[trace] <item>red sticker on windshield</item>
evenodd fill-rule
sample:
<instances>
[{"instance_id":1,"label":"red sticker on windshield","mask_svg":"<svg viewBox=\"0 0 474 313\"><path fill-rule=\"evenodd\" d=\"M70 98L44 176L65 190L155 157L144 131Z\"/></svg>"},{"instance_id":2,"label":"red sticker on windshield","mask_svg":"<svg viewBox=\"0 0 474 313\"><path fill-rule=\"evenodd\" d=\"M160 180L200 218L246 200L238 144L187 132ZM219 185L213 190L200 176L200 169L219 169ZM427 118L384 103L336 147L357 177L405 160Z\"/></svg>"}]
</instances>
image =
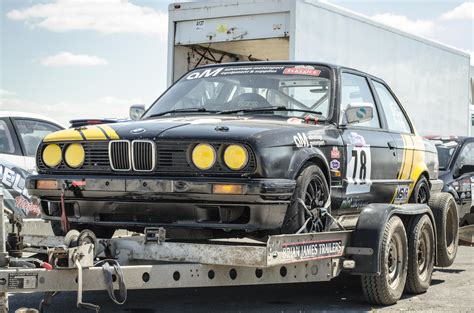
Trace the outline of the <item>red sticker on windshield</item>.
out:
<instances>
[{"instance_id":1,"label":"red sticker on windshield","mask_svg":"<svg viewBox=\"0 0 474 313\"><path fill-rule=\"evenodd\" d=\"M296 67L286 68L284 69L283 74L288 75L302 75L319 76L321 72L322 71L312 68L314 67L308 66L294 66Z\"/></svg>"}]
</instances>

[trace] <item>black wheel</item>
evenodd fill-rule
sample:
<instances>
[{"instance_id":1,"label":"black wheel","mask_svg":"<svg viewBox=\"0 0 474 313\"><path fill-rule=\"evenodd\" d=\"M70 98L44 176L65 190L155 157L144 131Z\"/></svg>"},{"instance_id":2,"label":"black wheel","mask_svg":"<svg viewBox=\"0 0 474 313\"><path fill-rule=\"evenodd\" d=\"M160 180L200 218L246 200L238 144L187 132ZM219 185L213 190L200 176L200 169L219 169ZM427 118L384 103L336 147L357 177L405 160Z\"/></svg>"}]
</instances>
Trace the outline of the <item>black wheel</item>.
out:
<instances>
[{"instance_id":1,"label":"black wheel","mask_svg":"<svg viewBox=\"0 0 474 313\"><path fill-rule=\"evenodd\" d=\"M432 196L429 202L429 205L435 218L437 234L437 266L444 267L450 266L454 261L458 248L459 230L457 205L454 198L448 193L440 193Z\"/></svg>"},{"instance_id":2,"label":"black wheel","mask_svg":"<svg viewBox=\"0 0 474 313\"><path fill-rule=\"evenodd\" d=\"M405 290L410 293L417 294L425 292L430 286L435 259L435 238L433 225L430 219L426 214L412 217L407 230L408 242L408 269Z\"/></svg>"},{"instance_id":3,"label":"black wheel","mask_svg":"<svg viewBox=\"0 0 474 313\"><path fill-rule=\"evenodd\" d=\"M396 303L400 298L403 292L407 276L408 260L407 238L404 226L402 221L397 215L390 218L385 227L382 240L381 255L381 274L376 276L372 275L365 275L361 276L362 288L367 301L373 304L382 305L390 305Z\"/></svg>"},{"instance_id":4,"label":"black wheel","mask_svg":"<svg viewBox=\"0 0 474 313\"><path fill-rule=\"evenodd\" d=\"M411 203L420 203L427 204L429 200L430 196L430 187L427 178L423 176L421 176L417 182L415 186L409 201Z\"/></svg>"},{"instance_id":5,"label":"black wheel","mask_svg":"<svg viewBox=\"0 0 474 313\"><path fill-rule=\"evenodd\" d=\"M322 208L330 196L330 193L327 181L321 169L316 165L312 164L308 164L301 172L298 176L296 182L296 187L291 204L288 208L285 217L282 228L282 233L294 233L302 228L308 218L311 217L300 202L299 199L303 200L307 208L311 211L316 213L316 218L318 218L318 209ZM317 231L322 231L326 229L328 224L325 218L319 215L319 223L308 223L302 232Z\"/></svg>"}]
</instances>

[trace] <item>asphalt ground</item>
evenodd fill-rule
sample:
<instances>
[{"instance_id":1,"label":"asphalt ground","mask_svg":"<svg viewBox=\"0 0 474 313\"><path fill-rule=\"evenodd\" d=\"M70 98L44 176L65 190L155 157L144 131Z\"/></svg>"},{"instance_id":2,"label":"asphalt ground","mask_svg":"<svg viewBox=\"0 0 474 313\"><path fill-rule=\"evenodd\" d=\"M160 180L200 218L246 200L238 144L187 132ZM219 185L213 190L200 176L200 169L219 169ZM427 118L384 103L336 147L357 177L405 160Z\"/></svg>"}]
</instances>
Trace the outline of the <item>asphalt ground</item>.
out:
<instances>
[{"instance_id":1,"label":"asphalt ground","mask_svg":"<svg viewBox=\"0 0 474 313\"><path fill-rule=\"evenodd\" d=\"M474 247L463 246L458 249L458 254L454 264L448 268L436 268L434 272L431 286L427 293L419 295L405 295L397 304L386 307L374 307L364 302L359 277L347 275L340 276L330 282L301 284L208 288L177 289L155 290L132 290L128 292L128 299L125 305L119 306L112 302L105 291L95 292L86 292L83 297L84 301L101 305L101 312L126 312L130 313L141 312L147 313L158 312L299 312L331 311L406 311L443 312L474 312ZM53 299L52 306L46 308L45 313L54 312L88 312L75 308L76 292L65 292L59 294ZM28 293L26 294L12 294L9 298L11 313L21 307L28 307L37 308L44 294L38 293Z\"/></svg>"}]
</instances>

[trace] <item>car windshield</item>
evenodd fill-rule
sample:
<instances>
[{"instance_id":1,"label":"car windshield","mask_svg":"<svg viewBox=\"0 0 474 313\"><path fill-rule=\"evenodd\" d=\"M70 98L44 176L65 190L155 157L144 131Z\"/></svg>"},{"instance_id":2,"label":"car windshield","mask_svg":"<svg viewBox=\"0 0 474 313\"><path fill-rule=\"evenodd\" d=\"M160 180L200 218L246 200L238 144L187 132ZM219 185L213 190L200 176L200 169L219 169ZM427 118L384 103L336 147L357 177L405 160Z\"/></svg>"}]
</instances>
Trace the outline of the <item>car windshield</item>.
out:
<instances>
[{"instance_id":1,"label":"car windshield","mask_svg":"<svg viewBox=\"0 0 474 313\"><path fill-rule=\"evenodd\" d=\"M324 120L328 118L331 111L330 91L331 89L329 69L325 67L304 65L246 65L244 66L229 66L202 68L191 71L182 78L157 100L145 114L142 118L172 114L209 114L213 113L228 114L271 114L284 116L309 117Z\"/></svg>"},{"instance_id":2,"label":"car windshield","mask_svg":"<svg viewBox=\"0 0 474 313\"><path fill-rule=\"evenodd\" d=\"M439 169L442 170L446 170L448 167L450 163L458 144L456 141L451 141L447 142L441 142L436 144L437 152L438 150Z\"/></svg>"}]
</instances>

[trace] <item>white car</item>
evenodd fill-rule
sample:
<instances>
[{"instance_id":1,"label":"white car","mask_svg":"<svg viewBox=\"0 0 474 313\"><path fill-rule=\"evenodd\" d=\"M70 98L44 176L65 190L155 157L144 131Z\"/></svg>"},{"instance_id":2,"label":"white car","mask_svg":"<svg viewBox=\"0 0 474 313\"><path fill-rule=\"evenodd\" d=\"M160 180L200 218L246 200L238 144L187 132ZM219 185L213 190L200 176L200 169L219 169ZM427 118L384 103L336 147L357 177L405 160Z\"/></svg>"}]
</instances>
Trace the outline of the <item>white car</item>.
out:
<instances>
[{"instance_id":1,"label":"white car","mask_svg":"<svg viewBox=\"0 0 474 313\"><path fill-rule=\"evenodd\" d=\"M25 217L37 217L40 213L39 207L32 203L29 195L25 186L25 178L31 173L36 172L36 166L35 157L37 148L43 137L52 132L65 129L60 123L50 118L36 114L8 111L0 111L0 195L3 194L5 207L14 211Z\"/></svg>"}]
</instances>

